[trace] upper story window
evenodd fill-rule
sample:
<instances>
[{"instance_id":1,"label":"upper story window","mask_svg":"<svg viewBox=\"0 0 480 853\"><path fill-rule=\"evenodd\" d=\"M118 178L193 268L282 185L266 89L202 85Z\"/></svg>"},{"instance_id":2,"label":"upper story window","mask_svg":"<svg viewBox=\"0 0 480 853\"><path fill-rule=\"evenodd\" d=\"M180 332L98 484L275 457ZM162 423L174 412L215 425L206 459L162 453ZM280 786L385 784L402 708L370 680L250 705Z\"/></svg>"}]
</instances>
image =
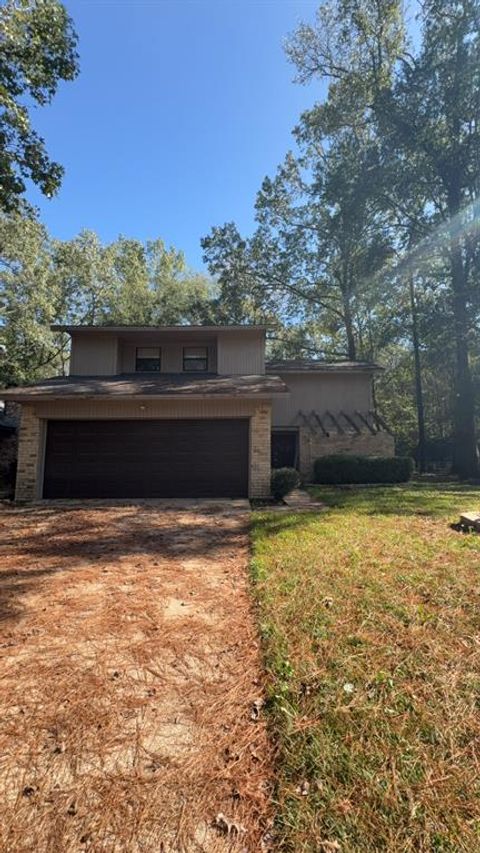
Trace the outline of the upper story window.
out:
<instances>
[{"instance_id":1,"label":"upper story window","mask_svg":"<svg viewBox=\"0 0 480 853\"><path fill-rule=\"evenodd\" d=\"M183 370L186 372L204 372L208 370L208 347L184 347L183 352Z\"/></svg>"},{"instance_id":2,"label":"upper story window","mask_svg":"<svg viewBox=\"0 0 480 853\"><path fill-rule=\"evenodd\" d=\"M161 368L161 350L157 347L136 347L136 357L135 368L137 372L158 372Z\"/></svg>"}]
</instances>

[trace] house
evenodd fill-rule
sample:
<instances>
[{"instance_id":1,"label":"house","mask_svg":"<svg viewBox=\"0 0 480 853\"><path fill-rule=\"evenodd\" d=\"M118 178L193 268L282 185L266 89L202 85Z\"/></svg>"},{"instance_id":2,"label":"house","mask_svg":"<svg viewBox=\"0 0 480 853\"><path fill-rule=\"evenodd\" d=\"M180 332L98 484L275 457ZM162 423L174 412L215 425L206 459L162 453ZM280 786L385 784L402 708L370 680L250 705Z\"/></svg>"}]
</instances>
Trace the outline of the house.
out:
<instances>
[{"instance_id":1,"label":"house","mask_svg":"<svg viewBox=\"0 0 480 853\"><path fill-rule=\"evenodd\" d=\"M310 474L314 458L319 454L343 451L377 455L393 454L393 439L372 410L372 376L376 365L356 363L332 364L301 361L265 363L266 327L256 326L54 326L71 336L70 374L2 392L2 397L22 404L16 488L16 500L47 498L230 497L269 495L272 447L274 465L295 464L306 478Z\"/></svg>"}]
</instances>

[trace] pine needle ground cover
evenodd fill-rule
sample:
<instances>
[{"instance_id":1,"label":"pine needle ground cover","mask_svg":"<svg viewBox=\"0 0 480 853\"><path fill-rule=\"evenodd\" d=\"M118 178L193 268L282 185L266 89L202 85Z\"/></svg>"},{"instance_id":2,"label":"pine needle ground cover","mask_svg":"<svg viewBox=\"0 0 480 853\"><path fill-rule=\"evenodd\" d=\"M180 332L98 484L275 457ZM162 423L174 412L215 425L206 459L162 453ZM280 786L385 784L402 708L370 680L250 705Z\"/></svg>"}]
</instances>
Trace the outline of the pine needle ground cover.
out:
<instances>
[{"instance_id":1,"label":"pine needle ground cover","mask_svg":"<svg viewBox=\"0 0 480 853\"><path fill-rule=\"evenodd\" d=\"M150 502L104 505L87 502L76 505L47 505L0 509L0 850L12 853L173 853L201 851L228 853L261 849L262 838L270 824L270 755L264 720L251 712L263 695L258 639L248 582L249 543L247 514L215 509L173 509Z\"/></svg>"},{"instance_id":2,"label":"pine needle ground cover","mask_svg":"<svg viewBox=\"0 0 480 853\"><path fill-rule=\"evenodd\" d=\"M462 535L449 528L462 510L480 507L480 490L456 486L411 486L385 488L314 488L314 494L328 505L323 514L254 515L252 572L269 685L266 713L276 750L276 842L280 851L305 851L479 851L480 843L480 535Z\"/></svg>"}]
</instances>

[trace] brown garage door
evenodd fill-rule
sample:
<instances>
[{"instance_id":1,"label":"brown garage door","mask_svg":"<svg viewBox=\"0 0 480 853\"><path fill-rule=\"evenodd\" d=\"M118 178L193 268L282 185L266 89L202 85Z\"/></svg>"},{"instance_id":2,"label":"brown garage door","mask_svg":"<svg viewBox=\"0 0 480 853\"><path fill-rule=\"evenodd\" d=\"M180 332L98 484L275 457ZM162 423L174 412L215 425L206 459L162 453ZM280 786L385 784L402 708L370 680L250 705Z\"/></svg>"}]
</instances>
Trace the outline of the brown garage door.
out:
<instances>
[{"instance_id":1,"label":"brown garage door","mask_svg":"<svg viewBox=\"0 0 480 853\"><path fill-rule=\"evenodd\" d=\"M43 496L47 498L231 497L247 496L248 489L249 428L247 419L183 420L106 420L48 421Z\"/></svg>"}]
</instances>

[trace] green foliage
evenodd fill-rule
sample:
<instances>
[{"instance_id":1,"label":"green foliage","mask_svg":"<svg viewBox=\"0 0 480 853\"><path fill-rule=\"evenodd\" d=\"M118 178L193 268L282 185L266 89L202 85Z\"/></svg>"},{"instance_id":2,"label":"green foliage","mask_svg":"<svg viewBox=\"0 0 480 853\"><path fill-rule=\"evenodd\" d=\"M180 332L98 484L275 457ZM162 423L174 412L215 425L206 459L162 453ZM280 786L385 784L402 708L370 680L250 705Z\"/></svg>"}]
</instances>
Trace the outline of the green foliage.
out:
<instances>
[{"instance_id":1,"label":"green foliage","mask_svg":"<svg viewBox=\"0 0 480 853\"><path fill-rule=\"evenodd\" d=\"M341 133L331 139L328 149L319 154L315 130L303 121L296 132L300 148L299 157L289 153L273 178L265 178L256 201L257 230L250 239L243 239L233 223L214 228L203 240L204 256L212 275L216 275L221 286L219 304L230 320L259 320L273 322L279 331L272 336L277 344L289 336L288 325L302 323L303 332L297 355L313 352L337 358L369 357L372 353L368 327L371 323L371 305L377 300L375 273L388 264L393 250L383 216L379 216L372 203L371 188L377 183L378 155L368 137L350 133Z\"/></svg>"},{"instance_id":2,"label":"green foliage","mask_svg":"<svg viewBox=\"0 0 480 853\"><path fill-rule=\"evenodd\" d=\"M65 302L62 284L55 272L52 260L51 244L45 228L37 220L16 216L0 219L0 242L2 249L0 264L0 311L2 318L0 333L3 354L0 364L0 381L6 385L30 381L42 377L64 372L66 365L66 342L51 332L49 326L61 315Z\"/></svg>"},{"instance_id":3,"label":"green foliage","mask_svg":"<svg viewBox=\"0 0 480 853\"><path fill-rule=\"evenodd\" d=\"M271 491L273 496L279 500L286 496L298 486L300 481L300 478L297 470L293 468L285 467L282 468L274 469L271 476Z\"/></svg>"},{"instance_id":4,"label":"green foliage","mask_svg":"<svg viewBox=\"0 0 480 853\"><path fill-rule=\"evenodd\" d=\"M291 39L288 50L303 83L319 77L329 82L328 98L303 116L310 126L320 128L319 137L325 139L346 129L367 131L376 140L382 153L378 199L394 228L400 261L396 270L398 279L443 276L431 287L451 317L455 382L452 413L455 427L456 472L470 477L478 472L475 426L475 401L471 362L478 343L477 324L479 308L478 282L480 239L476 224L480 202L480 52L478 0L433 0L420 8L421 40L418 47L407 44L401 23L402 8L399 2L364 0L334 0L323 8L315 26L302 25Z\"/></svg>"},{"instance_id":5,"label":"green foliage","mask_svg":"<svg viewBox=\"0 0 480 853\"><path fill-rule=\"evenodd\" d=\"M25 179L33 181L45 196L55 195L61 183L63 168L48 157L43 140L30 125L29 104L43 106L51 101L61 80L73 80L78 73L77 39L72 22L64 6L57 0L7 0L0 9L1 52L0 71L0 137L2 141L0 156L0 210L11 212L19 208L26 188Z\"/></svg>"},{"instance_id":6,"label":"green foliage","mask_svg":"<svg viewBox=\"0 0 480 853\"><path fill-rule=\"evenodd\" d=\"M327 0L319 9L314 23L301 23L287 43L287 53L296 68L298 83L322 82L326 95L303 113L294 132L298 151L289 152L274 176L265 178L256 201L257 229L251 238L244 238L233 223L212 230L202 243L210 271L219 278L222 304L242 317L264 317L277 323L270 347L277 357L306 356L371 359L385 363L391 372L379 383L377 399L406 452L413 452L420 436L442 441L455 435L455 468L461 476L475 476L478 470L475 425L479 366L480 268L480 49L478 0L432 0L418 8L420 38L409 44L400 0Z\"/></svg>"},{"instance_id":7,"label":"green foliage","mask_svg":"<svg viewBox=\"0 0 480 853\"><path fill-rule=\"evenodd\" d=\"M472 851L478 848L478 803L476 755L468 747L478 726L478 676L472 673L478 617L477 591L480 537L453 534L449 527L465 506L478 506L480 490L456 485L431 487L412 484L401 487L348 488L317 487L313 490L328 507L320 514L255 513L252 522L253 549L252 574L267 680L266 720L275 744L274 828L276 849L291 853L341 849L342 853L395 853L411 849ZM455 754L455 773L445 774L445 763L451 762Z\"/></svg>"},{"instance_id":8,"label":"green foliage","mask_svg":"<svg viewBox=\"0 0 480 853\"><path fill-rule=\"evenodd\" d=\"M51 323L116 324L174 324L207 322L212 315L213 285L207 278L187 270L182 253L173 248L167 248L160 239L144 243L123 237L107 245L102 244L94 232L84 231L72 240L63 242L50 238L43 226L32 218L13 215L0 218L0 310L3 320L0 331L3 356L0 362L0 382L7 385L21 383L66 372L68 359L68 337L50 330Z\"/></svg>"},{"instance_id":9,"label":"green foliage","mask_svg":"<svg viewBox=\"0 0 480 853\"><path fill-rule=\"evenodd\" d=\"M400 483L410 480L413 468L413 460L408 457L372 457L343 455L339 454L321 457L315 460L314 467L314 479L315 483L334 484Z\"/></svg>"}]
</instances>

